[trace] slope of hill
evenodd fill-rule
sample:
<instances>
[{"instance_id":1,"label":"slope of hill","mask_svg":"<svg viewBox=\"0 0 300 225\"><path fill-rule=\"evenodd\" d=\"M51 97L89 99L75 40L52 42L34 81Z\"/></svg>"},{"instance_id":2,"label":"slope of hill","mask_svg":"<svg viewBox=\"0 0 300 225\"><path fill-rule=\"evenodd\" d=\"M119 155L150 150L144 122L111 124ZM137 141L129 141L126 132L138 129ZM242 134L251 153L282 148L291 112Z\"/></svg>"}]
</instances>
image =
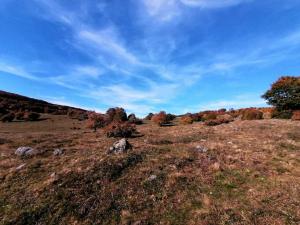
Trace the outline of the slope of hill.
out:
<instances>
[{"instance_id":1,"label":"slope of hill","mask_svg":"<svg viewBox=\"0 0 300 225\"><path fill-rule=\"evenodd\" d=\"M72 107L53 104L40 100L23 96L21 95L11 93L3 91L0 90L0 107L13 112L24 111L29 111L39 113L46 113L51 114L66 115L70 110L85 112L85 110Z\"/></svg>"},{"instance_id":2,"label":"slope of hill","mask_svg":"<svg viewBox=\"0 0 300 225\"><path fill-rule=\"evenodd\" d=\"M101 129L96 132L86 129L84 122L70 119L63 115L49 115L49 119L30 123L0 123L0 224L133 224L138 225L149 224L197 224L201 225L236 224L250 225L281 224L299 224L300 218L300 160L300 122L288 120L276 120L272 119L247 121L237 120L231 123L213 127L206 127L202 121L189 125L181 125L175 121L174 126L160 127L148 121L137 128L142 135L128 140L132 145L132 149L123 154L108 154L107 151L116 139L106 137ZM40 150L40 154L33 157L18 157L14 151L21 146L28 146ZM58 148L64 151L62 155L54 155L53 151Z\"/></svg>"}]
</instances>

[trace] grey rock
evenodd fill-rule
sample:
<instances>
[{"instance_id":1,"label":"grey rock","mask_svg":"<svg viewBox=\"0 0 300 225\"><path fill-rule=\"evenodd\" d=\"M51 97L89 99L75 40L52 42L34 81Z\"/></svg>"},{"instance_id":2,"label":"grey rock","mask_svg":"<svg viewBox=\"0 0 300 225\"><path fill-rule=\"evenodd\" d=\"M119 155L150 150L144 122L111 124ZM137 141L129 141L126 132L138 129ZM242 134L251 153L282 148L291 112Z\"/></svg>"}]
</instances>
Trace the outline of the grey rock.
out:
<instances>
[{"instance_id":1,"label":"grey rock","mask_svg":"<svg viewBox=\"0 0 300 225\"><path fill-rule=\"evenodd\" d=\"M108 153L117 153L117 154L125 152L129 149L131 148L131 146L129 142L127 141L128 140L124 138L114 143L112 147L110 147Z\"/></svg>"},{"instance_id":2,"label":"grey rock","mask_svg":"<svg viewBox=\"0 0 300 225\"><path fill-rule=\"evenodd\" d=\"M59 156L63 154L64 152L64 150L60 149L54 149L53 154L55 156Z\"/></svg>"},{"instance_id":3,"label":"grey rock","mask_svg":"<svg viewBox=\"0 0 300 225\"><path fill-rule=\"evenodd\" d=\"M25 162L24 164L19 165L21 166L16 167L17 172L18 171L22 169L26 166Z\"/></svg>"},{"instance_id":4,"label":"grey rock","mask_svg":"<svg viewBox=\"0 0 300 225\"><path fill-rule=\"evenodd\" d=\"M196 145L196 151L202 153L206 153L208 150L206 147L198 145L197 147Z\"/></svg>"},{"instance_id":5,"label":"grey rock","mask_svg":"<svg viewBox=\"0 0 300 225\"><path fill-rule=\"evenodd\" d=\"M158 177L156 175L152 175L147 179L150 181L154 180Z\"/></svg>"},{"instance_id":6,"label":"grey rock","mask_svg":"<svg viewBox=\"0 0 300 225\"><path fill-rule=\"evenodd\" d=\"M16 155L21 156L32 156L37 154L38 152L34 149L30 147L19 147L15 152Z\"/></svg>"}]
</instances>

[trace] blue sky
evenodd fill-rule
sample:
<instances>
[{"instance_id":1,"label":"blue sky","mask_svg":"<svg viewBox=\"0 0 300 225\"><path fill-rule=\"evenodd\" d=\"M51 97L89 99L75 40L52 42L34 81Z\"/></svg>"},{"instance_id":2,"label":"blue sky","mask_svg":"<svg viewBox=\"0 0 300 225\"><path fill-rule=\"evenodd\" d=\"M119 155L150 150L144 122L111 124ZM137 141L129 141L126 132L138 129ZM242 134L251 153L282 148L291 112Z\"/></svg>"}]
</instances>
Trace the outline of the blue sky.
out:
<instances>
[{"instance_id":1,"label":"blue sky","mask_svg":"<svg viewBox=\"0 0 300 225\"><path fill-rule=\"evenodd\" d=\"M134 112L141 115L162 110L174 113L196 112L204 109L235 108L253 106L265 106L265 102L259 96L281 75L299 75L300 63L300 1L294 0L119 0L1 0L0 9L0 89L46 100L54 103L65 104L104 112L108 107L119 106L123 107L129 112Z\"/></svg>"}]
</instances>

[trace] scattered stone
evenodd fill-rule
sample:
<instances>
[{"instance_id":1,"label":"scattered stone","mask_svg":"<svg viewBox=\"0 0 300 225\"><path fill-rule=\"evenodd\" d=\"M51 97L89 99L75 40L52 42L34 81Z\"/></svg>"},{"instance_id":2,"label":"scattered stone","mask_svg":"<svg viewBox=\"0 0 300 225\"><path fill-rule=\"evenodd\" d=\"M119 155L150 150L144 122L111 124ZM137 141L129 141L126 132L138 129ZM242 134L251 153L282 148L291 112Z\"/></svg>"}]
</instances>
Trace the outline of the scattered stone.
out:
<instances>
[{"instance_id":1,"label":"scattered stone","mask_svg":"<svg viewBox=\"0 0 300 225\"><path fill-rule=\"evenodd\" d=\"M157 177L157 175L151 175L148 179L148 181L151 181L156 179Z\"/></svg>"},{"instance_id":2,"label":"scattered stone","mask_svg":"<svg viewBox=\"0 0 300 225\"><path fill-rule=\"evenodd\" d=\"M215 171L219 171L220 169L220 163L216 162L213 164L212 164L211 168Z\"/></svg>"},{"instance_id":3,"label":"scattered stone","mask_svg":"<svg viewBox=\"0 0 300 225\"><path fill-rule=\"evenodd\" d=\"M15 152L15 154L22 157L23 156L32 156L37 154L38 152L34 149L30 147L19 147Z\"/></svg>"},{"instance_id":4,"label":"scattered stone","mask_svg":"<svg viewBox=\"0 0 300 225\"><path fill-rule=\"evenodd\" d=\"M26 166L25 162L24 164L19 165L21 166L16 167L16 171L18 171L22 169Z\"/></svg>"},{"instance_id":5,"label":"scattered stone","mask_svg":"<svg viewBox=\"0 0 300 225\"><path fill-rule=\"evenodd\" d=\"M59 156L63 154L64 152L64 150L60 149L54 149L53 154L55 156Z\"/></svg>"},{"instance_id":6,"label":"scattered stone","mask_svg":"<svg viewBox=\"0 0 300 225\"><path fill-rule=\"evenodd\" d=\"M207 148L199 145L196 146L196 151L201 153L205 153L209 150Z\"/></svg>"},{"instance_id":7,"label":"scattered stone","mask_svg":"<svg viewBox=\"0 0 300 225\"><path fill-rule=\"evenodd\" d=\"M128 141L126 141L128 140L124 138L114 143L112 147L110 147L108 153L123 153L125 152L132 147Z\"/></svg>"}]
</instances>

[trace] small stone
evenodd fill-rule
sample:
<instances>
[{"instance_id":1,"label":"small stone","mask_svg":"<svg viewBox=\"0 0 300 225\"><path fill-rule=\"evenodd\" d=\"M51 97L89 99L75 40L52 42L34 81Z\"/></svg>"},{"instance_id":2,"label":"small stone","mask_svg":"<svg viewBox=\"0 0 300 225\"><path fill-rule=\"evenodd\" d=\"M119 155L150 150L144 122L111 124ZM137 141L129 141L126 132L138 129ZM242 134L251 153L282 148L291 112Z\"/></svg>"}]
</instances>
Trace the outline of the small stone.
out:
<instances>
[{"instance_id":1,"label":"small stone","mask_svg":"<svg viewBox=\"0 0 300 225\"><path fill-rule=\"evenodd\" d=\"M23 156L32 156L37 154L38 152L34 149L30 147L19 147L15 152L15 154L22 157Z\"/></svg>"},{"instance_id":2,"label":"small stone","mask_svg":"<svg viewBox=\"0 0 300 225\"><path fill-rule=\"evenodd\" d=\"M54 149L53 154L55 156L59 156L63 154L65 152L61 149Z\"/></svg>"},{"instance_id":3,"label":"small stone","mask_svg":"<svg viewBox=\"0 0 300 225\"><path fill-rule=\"evenodd\" d=\"M209 150L207 148L199 145L197 146L196 147L196 151L200 152L201 153L205 153Z\"/></svg>"},{"instance_id":4,"label":"small stone","mask_svg":"<svg viewBox=\"0 0 300 225\"><path fill-rule=\"evenodd\" d=\"M21 166L16 167L17 172L18 171L22 169L26 166L25 162L24 164L19 165Z\"/></svg>"},{"instance_id":5,"label":"small stone","mask_svg":"<svg viewBox=\"0 0 300 225\"><path fill-rule=\"evenodd\" d=\"M213 166L211 166L214 171L216 171L220 170L220 163L216 162L213 164L211 165Z\"/></svg>"},{"instance_id":6,"label":"small stone","mask_svg":"<svg viewBox=\"0 0 300 225\"><path fill-rule=\"evenodd\" d=\"M154 180L158 177L156 175L152 175L147 179L150 181Z\"/></svg>"}]
</instances>

